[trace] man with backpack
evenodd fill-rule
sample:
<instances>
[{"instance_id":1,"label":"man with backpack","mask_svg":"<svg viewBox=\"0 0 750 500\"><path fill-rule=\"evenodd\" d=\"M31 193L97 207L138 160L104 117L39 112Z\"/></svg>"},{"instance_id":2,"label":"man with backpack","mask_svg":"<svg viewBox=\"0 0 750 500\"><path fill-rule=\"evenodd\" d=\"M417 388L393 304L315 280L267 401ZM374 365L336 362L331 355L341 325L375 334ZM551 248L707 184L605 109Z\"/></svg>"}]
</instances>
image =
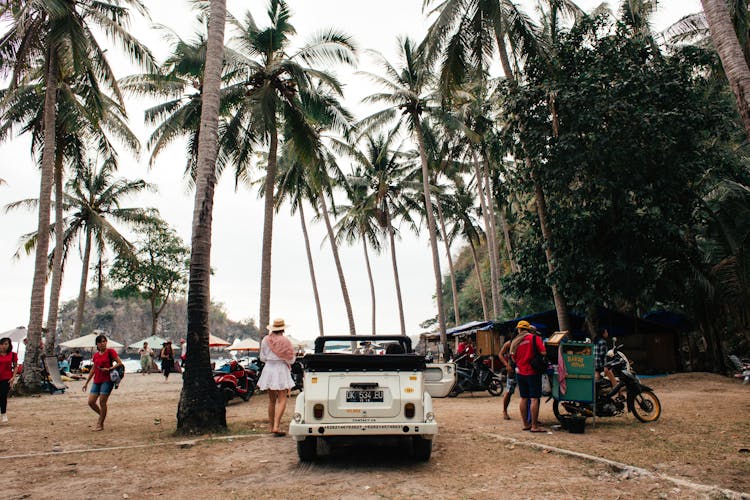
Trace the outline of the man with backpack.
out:
<instances>
[{"instance_id":1,"label":"man with backpack","mask_svg":"<svg viewBox=\"0 0 750 500\"><path fill-rule=\"evenodd\" d=\"M547 431L538 425L538 418L540 401L542 389L542 371L532 365L537 363L533 360L539 356L546 357L546 350L543 342L536 330L528 321L523 320L518 322L517 327L518 334L511 344L510 349L511 357L516 365L516 373L518 389L520 394L520 410L524 424L523 430L538 433ZM531 415L530 424L527 416L530 409ZM527 405L530 399L530 407Z\"/></svg>"}]
</instances>

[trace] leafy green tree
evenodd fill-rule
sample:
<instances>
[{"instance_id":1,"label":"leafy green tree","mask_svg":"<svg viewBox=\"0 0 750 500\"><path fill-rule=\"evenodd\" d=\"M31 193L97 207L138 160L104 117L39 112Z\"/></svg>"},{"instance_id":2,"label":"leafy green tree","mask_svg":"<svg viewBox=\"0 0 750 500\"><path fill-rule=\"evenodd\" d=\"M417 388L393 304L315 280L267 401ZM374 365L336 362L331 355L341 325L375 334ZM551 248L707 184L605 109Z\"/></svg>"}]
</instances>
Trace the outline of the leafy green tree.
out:
<instances>
[{"instance_id":1,"label":"leafy green tree","mask_svg":"<svg viewBox=\"0 0 750 500\"><path fill-rule=\"evenodd\" d=\"M171 298L186 291L190 250L177 235L164 221L156 220L152 223L139 229L142 237L134 243L134 249L131 255L122 254L116 256L109 273L110 279L119 288L114 290L115 296L132 297L140 297L149 303L151 311L151 335L156 335L159 316Z\"/></svg>"},{"instance_id":2,"label":"leafy green tree","mask_svg":"<svg viewBox=\"0 0 750 500\"><path fill-rule=\"evenodd\" d=\"M661 294L665 283L688 271L689 264L698 258L695 248L685 241L691 231L704 189L735 168L727 143L737 130L727 116L727 103L719 89L706 80L706 68L711 56L688 47L666 56L627 25L587 19L568 33L562 33L555 47L557 65L553 69L543 64L528 65L528 84L510 91L507 106L511 135L506 138L519 149L521 132L527 139L525 146L535 164L545 166L537 171L549 201L549 215L555 226L556 268L549 280L561 288L574 306L590 311L600 304L634 312L669 298ZM538 222L527 218L521 253L525 264L514 282L521 294L540 295L544 274ZM518 192L529 192L530 181L522 168L513 172L512 182ZM547 104L550 91L556 93L556 128Z\"/></svg>"}]
</instances>

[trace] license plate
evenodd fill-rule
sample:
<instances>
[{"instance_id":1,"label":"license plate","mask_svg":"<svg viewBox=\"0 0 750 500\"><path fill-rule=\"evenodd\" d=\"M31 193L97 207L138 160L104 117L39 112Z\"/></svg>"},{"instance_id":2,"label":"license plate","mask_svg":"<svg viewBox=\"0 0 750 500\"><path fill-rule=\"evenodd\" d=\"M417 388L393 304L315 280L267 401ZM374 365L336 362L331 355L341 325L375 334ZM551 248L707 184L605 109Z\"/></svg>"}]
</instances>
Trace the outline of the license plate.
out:
<instances>
[{"instance_id":1,"label":"license plate","mask_svg":"<svg viewBox=\"0 0 750 500\"><path fill-rule=\"evenodd\" d=\"M346 402L353 403L383 402L384 398L384 390L346 390Z\"/></svg>"}]
</instances>

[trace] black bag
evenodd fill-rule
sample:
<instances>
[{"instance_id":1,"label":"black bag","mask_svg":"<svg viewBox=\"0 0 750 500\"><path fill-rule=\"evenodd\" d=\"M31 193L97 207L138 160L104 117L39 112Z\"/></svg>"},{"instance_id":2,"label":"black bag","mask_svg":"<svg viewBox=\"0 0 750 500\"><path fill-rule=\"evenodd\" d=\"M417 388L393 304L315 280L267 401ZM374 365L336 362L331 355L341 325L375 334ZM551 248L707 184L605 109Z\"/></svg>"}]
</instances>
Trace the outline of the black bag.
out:
<instances>
[{"instance_id":1,"label":"black bag","mask_svg":"<svg viewBox=\"0 0 750 500\"><path fill-rule=\"evenodd\" d=\"M119 388L119 384L120 384L125 375L125 370L124 365L121 364L114 369L116 370L110 371L110 379L114 384L115 389ZM111 362L115 361L112 358L111 354L109 354L110 360Z\"/></svg>"},{"instance_id":2,"label":"black bag","mask_svg":"<svg viewBox=\"0 0 750 500\"><path fill-rule=\"evenodd\" d=\"M544 355L539 352L536 343L536 339L537 335L532 335L532 343L533 355L530 361L530 364L533 370L538 374L542 374L546 373L548 368L548 364L549 364Z\"/></svg>"}]
</instances>

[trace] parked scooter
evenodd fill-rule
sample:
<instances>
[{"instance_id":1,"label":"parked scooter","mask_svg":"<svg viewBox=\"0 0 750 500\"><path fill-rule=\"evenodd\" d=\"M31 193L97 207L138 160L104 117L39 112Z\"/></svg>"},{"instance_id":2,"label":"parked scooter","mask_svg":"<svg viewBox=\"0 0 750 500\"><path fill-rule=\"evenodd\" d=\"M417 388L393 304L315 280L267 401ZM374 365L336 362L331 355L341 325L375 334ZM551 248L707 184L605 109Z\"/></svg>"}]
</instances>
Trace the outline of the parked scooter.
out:
<instances>
[{"instance_id":1,"label":"parked scooter","mask_svg":"<svg viewBox=\"0 0 750 500\"><path fill-rule=\"evenodd\" d=\"M229 363L229 372L220 370L214 372L214 381L227 404L231 399L239 397L244 401L248 401L253 395L257 385L257 373L249 369L245 369L238 361L234 360Z\"/></svg>"},{"instance_id":2,"label":"parked scooter","mask_svg":"<svg viewBox=\"0 0 750 500\"><path fill-rule=\"evenodd\" d=\"M610 417L622 414L627 410L632 413L640 421L645 423L657 421L661 412L661 403L651 388L642 384L633 370L629 359L619 349L623 346L616 346L607 353L606 367L610 368L618 379L618 383L614 388L606 377L600 377L596 389L596 417ZM589 417L594 415L592 404L559 400L554 400L553 405L553 411L558 420L562 423L566 415L573 415ZM625 395L619 394L623 388L627 391Z\"/></svg>"},{"instance_id":3,"label":"parked scooter","mask_svg":"<svg viewBox=\"0 0 750 500\"><path fill-rule=\"evenodd\" d=\"M462 392L487 391L493 396L498 396L502 395L504 387L502 375L494 372L477 356L473 359L465 354L455 360L456 366L456 382L452 390L449 394L449 397L455 397Z\"/></svg>"}]
</instances>

